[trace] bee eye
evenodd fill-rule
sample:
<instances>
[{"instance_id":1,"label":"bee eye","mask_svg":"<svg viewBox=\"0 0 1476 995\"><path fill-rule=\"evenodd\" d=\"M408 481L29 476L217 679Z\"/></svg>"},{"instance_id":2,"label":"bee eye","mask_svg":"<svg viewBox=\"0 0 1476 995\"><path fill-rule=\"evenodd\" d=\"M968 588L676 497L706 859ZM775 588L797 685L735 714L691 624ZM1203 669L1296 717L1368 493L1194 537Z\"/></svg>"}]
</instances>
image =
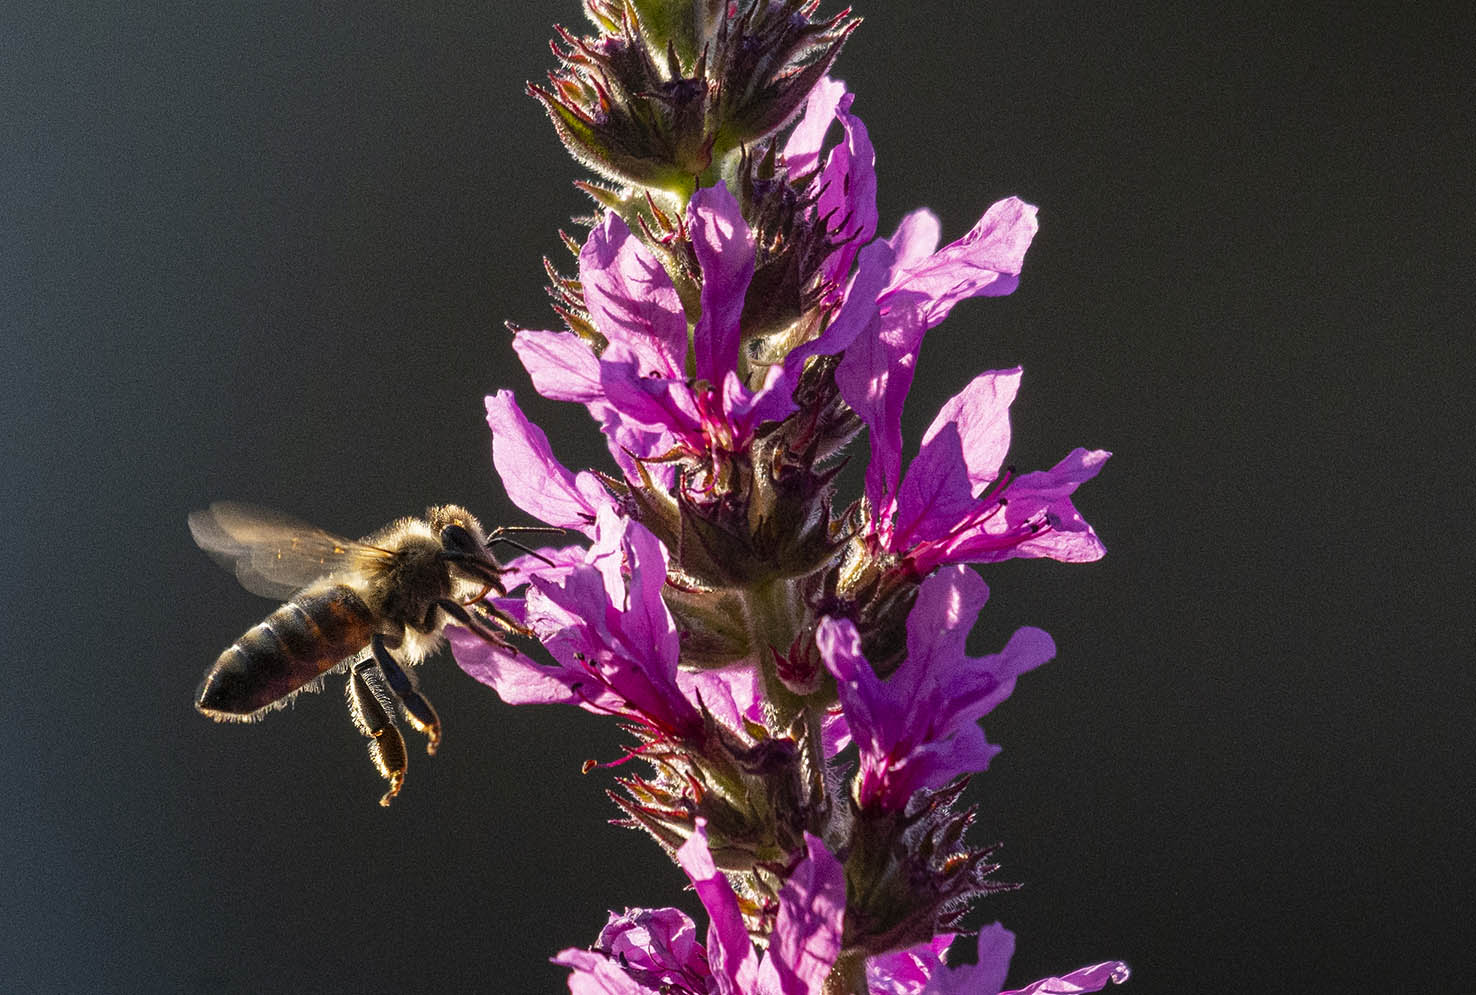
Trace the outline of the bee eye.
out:
<instances>
[{"instance_id":1,"label":"bee eye","mask_svg":"<svg viewBox=\"0 0 1476 995\"><path fill-rule=\"evenodd\" d=\"M446 526L442 529L440 537L444 549L449 551L466 552L474 552L479 549L478 545L471 535L462 525L454 523Z\"/></svg>"}]
</instances>

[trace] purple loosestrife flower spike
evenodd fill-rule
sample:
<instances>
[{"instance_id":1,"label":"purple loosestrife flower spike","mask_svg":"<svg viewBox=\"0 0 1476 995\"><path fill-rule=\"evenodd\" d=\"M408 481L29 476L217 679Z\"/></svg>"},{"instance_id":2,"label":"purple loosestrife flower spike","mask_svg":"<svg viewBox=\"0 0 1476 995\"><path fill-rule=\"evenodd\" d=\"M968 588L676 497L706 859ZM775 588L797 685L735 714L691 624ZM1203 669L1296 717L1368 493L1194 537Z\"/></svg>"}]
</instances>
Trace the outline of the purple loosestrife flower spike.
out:
<instances>
[{"instance_id":1,"label":"purple loosestrife flower spike","mask_svg":"<svg viewBox=\"0 0 1476 995\"><path fill-rule=\"evenodd\" d=\"M579 184L596 204L580 238L564 237L578 271L547 270L561 330L514 329L513 347L542 397L582 404L604 436L615 470L570 470L506 389L485 399L493 466L521 510L569 533L569 541L510 560L493 606L507 637L449 629L460 666L511 703L564 703L616 718L635 741L618 763L639 758L641 774L616 776L621 823L648 832L684 869L709 918L705 936L677 909L628 909L611 917L592 948L560 952L574 995L1001 995L1014 937L997 924L979 933L978 965L948 969L942 956L979 898L1016 886L995 882L994 850L966 840L978 811L963 800L966 784L999 753L978 725L1028 671L1055 656L1054 641L1038 628L1018 628L999 652L974 658L965 649L989 590L968 565L1028 556L1082 563L1103 556L1103 543L1073 504L1075 489L1098 473L1110 454L1078 447L1045 471L1019 474L1007 462L1020 369L982 372L938 411L904 473L900 424L925 334L965 299L1012 293L1036 229L1036 208L1013 196L992 205L967 235L940 248L940 221L924 208L906 216L889 237L878 237L876 150L845 85L825 75L856 21L845 12L817 21L820 0L584 0L595 36L559 31L558 70L532 90L568 147L605 180ZM1127 973L1113 961L1029 985L1014 995L1097 990ZM860 496L838 494L844 458L866 460Z\"/></svg>"}]
</instances>

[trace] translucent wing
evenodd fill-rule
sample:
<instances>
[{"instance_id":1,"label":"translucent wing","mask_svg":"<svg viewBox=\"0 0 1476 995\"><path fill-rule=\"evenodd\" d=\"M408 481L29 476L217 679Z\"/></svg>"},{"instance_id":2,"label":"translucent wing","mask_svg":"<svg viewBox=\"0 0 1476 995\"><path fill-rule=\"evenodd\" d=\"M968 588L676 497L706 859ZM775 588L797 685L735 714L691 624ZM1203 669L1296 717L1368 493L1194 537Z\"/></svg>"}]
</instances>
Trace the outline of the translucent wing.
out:
<instances>
[{"instance_id":1,"label":"translucent wing","mask_svg":"<svg viewBox=\"0 0 1476 995\"><path fill-rule=\"evenodd\" d=\"M328 574L342 570L352 570L392 555L388 551L335 535L275 511L233 502L216 502L206 510L193 512L188 517L189 526L196 543L223 567L234 572L242 586L253 593L280 600Z\"/></svg>"}]
</instances>

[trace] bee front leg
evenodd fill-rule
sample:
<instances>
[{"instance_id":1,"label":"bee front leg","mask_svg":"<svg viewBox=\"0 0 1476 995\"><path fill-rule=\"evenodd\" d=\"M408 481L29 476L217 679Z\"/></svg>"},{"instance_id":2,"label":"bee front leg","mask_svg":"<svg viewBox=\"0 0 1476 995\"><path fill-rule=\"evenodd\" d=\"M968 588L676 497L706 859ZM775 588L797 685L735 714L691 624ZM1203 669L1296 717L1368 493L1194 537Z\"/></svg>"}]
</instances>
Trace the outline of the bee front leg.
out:
<instances>
[{"instance_id":1,"label":"bee front leg","mask_svg":"<svg viewBox=\"0 0 1476 995\"><path fill-rule=\"evenodd\" d=\"M370 641L374 661L383 675L390 689L399 700L406 718L410 724L427 737L427 754L434 755L442 738L440 721L437 712L428 700L419 692L415 680L408 671L401 667L390 651L387 641L382 634L375 634Z\"/></svg>"},{"instance_id":2,"label":"bee front leg","mask_svg":"<svg viewBox=\"0 0 1476 995\"><path fill-rule=\"evenodd\" d=\"M381 806L388 806L401 789L407 766L407 754L403 738L363 672L374 664L367 660L355 665L349 673L348 694L351 715L355 724L363 734L369 737L369 749L372 760L382 776L389 781L389 788L380 800Z\"/></svg>"},{"instance_id":3,"label":"bee front leg","mask_svg":"<svg viewBox=\"0 0 1476 995\"><path fill-rule=\"evenodd\" d=\"M435 605L457 622L488 642L505 645L502 633L493 628L480 616L484 611L491 620L509 632L525 636L532 636L531 631L505 612L490 604L482 603L477 604L478 614L473 614L467 606L449 599L438 599Z\"/></svg>"}]
</instances>

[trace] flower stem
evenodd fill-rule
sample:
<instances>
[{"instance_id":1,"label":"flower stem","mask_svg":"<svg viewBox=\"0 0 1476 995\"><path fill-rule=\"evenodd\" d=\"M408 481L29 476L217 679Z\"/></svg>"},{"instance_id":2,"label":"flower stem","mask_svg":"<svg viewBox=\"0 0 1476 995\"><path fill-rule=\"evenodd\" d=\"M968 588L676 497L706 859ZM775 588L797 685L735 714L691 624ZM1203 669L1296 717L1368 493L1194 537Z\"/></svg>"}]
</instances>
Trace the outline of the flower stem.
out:
<instances>
[{"instance_id":1,"label":"flower stem","mask_svg":"<svg viewBox=\"0 0 1476 995\"><path fill-rule=\"evenodd\" d=\"M811 801L811 832L823 836L831 811L830 799L827 794L826 779L826 766L822 722L823 714L818 708L810 707L805 710L806 729L802 746L806 763L804 769L809 781L808 785Z\"/></svg>"},{"instance_id":2,"label":"flower stem","mask_svg":"<svg viewBox=\"0 0 1476 995\"><path fill-rule=\"evenodd\" d=\"M797 625L794 606L797 597L793 581L780 580L762 584L750 590L746 598L748 611L749 641L762 677L764 696L775 711L781 728L789 724L803 707L803 699L789 690L780 680L772 653L786 651L793 640Z\"/></svg>"}]
</instances>

